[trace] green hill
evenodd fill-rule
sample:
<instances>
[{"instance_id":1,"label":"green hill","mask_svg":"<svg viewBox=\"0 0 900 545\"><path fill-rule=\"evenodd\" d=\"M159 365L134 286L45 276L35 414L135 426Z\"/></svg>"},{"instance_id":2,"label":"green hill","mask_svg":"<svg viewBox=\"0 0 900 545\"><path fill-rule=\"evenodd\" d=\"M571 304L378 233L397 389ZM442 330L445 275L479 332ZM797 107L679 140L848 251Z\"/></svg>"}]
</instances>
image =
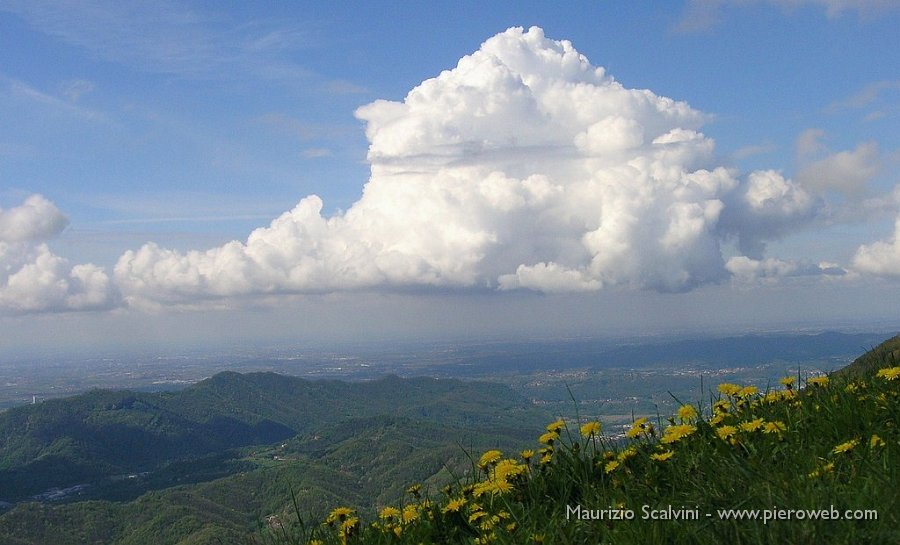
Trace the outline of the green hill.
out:
<instances>
[{"instance_id":1,"label":"green hill","mask_svg":"<svg viewBox=\"0 0 900 545\"><path fill-rule=\"evenodd\" d=\"M548 417L503 385L450 380L385 378L368 382L311 381L267 373L223 373L179 392L160 394L104 391L13 409L0 415L0 500L17 501L53 487L64 488L86 483L91 485L57 502L22 502L0 516L0 542L12 544L209 544L247 539L267 517L286 517L293 492L309 517L322 516L331 504L350 502L373 509L402 496L404 482L444 483L468 467L465 450L521 445L527 438L521 422L537 425Z\"/></svg>"},{"instance_id":2,"label":"green hill","mask_svg":"<svg viewBox=\"0 0 900 545\"><path fill-rule=\"evenodd\" d=\"M312 381L269 373L240 374L227 371L176 393L145 393L114 391L94 391L78 396L10 409L0 414L0 501L20 501L54 487L62 489L146 472L179 471L178 462L205 458L234 448L278 442L327 424L359 417L386 414L457 426L488 426L494 430L521 434L519 423L539 414L524 400L503 385L422 378L404 379L389 377L368 382Z\"/></svg>"}]
</instances>

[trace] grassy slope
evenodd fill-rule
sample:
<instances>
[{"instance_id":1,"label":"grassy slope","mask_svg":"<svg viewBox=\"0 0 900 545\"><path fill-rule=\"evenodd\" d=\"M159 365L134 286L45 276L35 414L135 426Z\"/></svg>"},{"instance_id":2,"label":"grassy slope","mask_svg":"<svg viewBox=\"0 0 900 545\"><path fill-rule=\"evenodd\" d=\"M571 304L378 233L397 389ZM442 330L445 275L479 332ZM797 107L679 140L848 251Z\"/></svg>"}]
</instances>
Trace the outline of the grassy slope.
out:
<instances>
[{"instance_id":1,"label":"grassy slope","mask_svg":"<svg viewBox=\"0 0 900 545\"><path fill-rule=\"evenodd\" d=\"M545 463L538 462L540 451L529 464L513 453L507 462L487 464L475 480L463 481L446 494L433 495L428 504L411 495L396 507L405 511L402 518L388 512L381 520L336 511L332 521L283 537L262 534L260 539L272 543L305 543L310 539L328 543L572 543L644 544L649 543L747 544L900 543L900 375L895 359L898 339L891 339L849 370L826 379L810 379L800 391L796 385L769 392L725 388L699 407L699 419L689 414L656 423L653 434L641 434L623 445L580 434L576 422L564 427L551 446L544 436ZM760 521L723 519L719 509L829 510L833 507L841 520L795 520ZM566 517L567 507L580 505L600 516L600 509L632 510L636 520L582 520ZM647 510L698 509L699 520L641 520ZM877 520L847 520L845 510L877 510ZM723 402L715 412L710 408L715 401ZM877 372L892 367L888 375Z\"/></svg>"}]
</instances>

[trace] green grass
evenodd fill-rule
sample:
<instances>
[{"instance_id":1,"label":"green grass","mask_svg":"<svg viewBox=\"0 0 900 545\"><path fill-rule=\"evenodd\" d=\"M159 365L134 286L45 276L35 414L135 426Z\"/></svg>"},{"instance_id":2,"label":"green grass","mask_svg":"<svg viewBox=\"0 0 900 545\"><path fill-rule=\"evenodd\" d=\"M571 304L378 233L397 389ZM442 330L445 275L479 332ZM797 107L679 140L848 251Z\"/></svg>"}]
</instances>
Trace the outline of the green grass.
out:
<instances>
[{"instance_id":1,"label":"green grass","mask_svg":"<svg viewBox=\"0 0 900 545\"><path fill-rule=\"evenodd\" d=\"M803 380L765 392L728 384L711 391L709 397L671 417L635 427L630 439L614 440L581 428L586 422L570 421L551 424L534 446L534 454L506 453L473 457L471 475L442 490L415 490L377 517L362 518L351 508L336 509L326 521L315 523L285 520L262 531L256 542L276 545L313 543L340 544L496 543L501 544L551 543L556 544L741 544L900 543L900 378L892 350L882 350L867 359L864 371ZM822 510L839 520L810 519L809 510ZM743 520L728 519L720 510L742 510ZM660 520L651 518L676 513L697 518ZM852 520L847 515L869 517L875 512L878 519ZM792 519L761 521L764 516ZM583 517L572 511L580 506Z\"/></svg>"}]
</instances>

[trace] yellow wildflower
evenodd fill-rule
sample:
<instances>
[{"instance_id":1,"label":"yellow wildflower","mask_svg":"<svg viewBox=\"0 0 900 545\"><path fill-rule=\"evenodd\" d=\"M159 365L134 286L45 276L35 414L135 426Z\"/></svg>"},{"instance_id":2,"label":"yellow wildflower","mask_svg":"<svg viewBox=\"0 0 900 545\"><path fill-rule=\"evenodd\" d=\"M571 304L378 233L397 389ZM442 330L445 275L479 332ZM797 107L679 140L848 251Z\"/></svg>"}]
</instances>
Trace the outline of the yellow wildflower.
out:
<instances>
[{"instance_id":1,"label":"yellow wildflower","mask_svg":"<svg viewBox=\"0 0 900 545\"><path fill-rule=\"evenodd\" d=\"M388 519L398 517L401 515L400 510L394 507L388 506L381 510L379 517L382 519Z\"/></svg>"},{"instance_id":2,"label":"yellow wildflower","mask_svg":"<svg viewBox=\"0 0 900 545\"><path fill-rule=\"evenodd\" d=\"M884 440L877 435L873 434L870 439L869 444L870 448L882 447L886 446Z\"/></svg>"},{"instance_id":3,"label":"yellow wildflower","mask_svg":"<svg viewBox=\"0 0 900 545\"><path fill-rule=\"evenodd\" d=\"M402 518L403 522L408 523L418 519L420 514L418 508L415 504L411 504L404 507L402 514Z\"/></svg>"},{"instance_id":4,"label":"yellow wildflower","mask_svg":"<svg viewBox=\"0 0 900 545\"><path fill-rule=\"evenodd\" d=\"M741 391L741 387L735 384L729 383L718 384L718 391L723 394L729 396L735 396Z\"/></svg>"},{"instance_id":5,"label":"yellow wildflower","mask_svg":"<svg viewBox=\"0 0 900 545\"><path fill-rule=\"evenodd\" d=\"M659 441L666 444L675 442L683 438L696 432L696 427L686 424L679 425L673 425L668 427L664 432L663 438Z\"/></svg>"},{"instance_id":6,"label":"yellow wildflower","mask_svg":"<svg viewBox=\"0 0 900 545\"><path fill-rule=\"evenodd\" d=\"M758 430L763 427L765 422L763 418L758 418L750 421L739 423L741 430L748 432L753 432Z\"/></svg>"},{"instance_id":7,"label":"yellow wildflower","mask_svg":"<svg viewBox=\"0 0 900 545\"><path fill-rule=\"evenodd\" d=\"M631 446L626 449L620 452L616 458L619 462L623 462L628 459L636 455L638 450L633 446Z\"/></svg>"},{"instance_id":8,"label":"yellow wildflower","mask_svg":"<svg viewBox=\"0 0 900 545\"><path fill-rule=\"evenodd\" d=\"M612 461L607 462L604 467L604 471L607 475L608 474L615 470L615 469L619 467L620 463L616 460L612 460Z\"/></svg>"},{"instance_id":9,"label":"yellow wildflower","mask_svg":"<svg viewBox=\"0 0 900 545\"><path fill-rule=\"evenodd\" d=\"M754 386L746 386L742 388L737 392L737 397L744 398L750 397L758 393L758 388Z\"/></svg>"},{"instance_id":10,"label":"yellow wildflower","mask_svg":"<svg viewBox=\"0 0 900 545\"><path fill-rule=\"evenodd\" d=\"M719 400L714 403L712 408L714 413L719 414L725 414L729 412L730 406L729 402L724 400Z\"/></svg>"},{"instance_id":11,"label":"yellow wildflower","mask_svg":"<svg viewBox=\"0 0 900 545\"><path fill-rule=\"evenodd\" d=\"M526 463L530 461L536 453L532 450L528 449L529 450L523 450L520 454L522 458Z\"/></svg>"},{"instance_id":12,"label":"yellow wildflower","mask_svg":"<svg viewBox=\"0 0 900 545\"><path fill-rule=\"evenodd\" d=\"M834 463L833 462L824 465L816 469L808 474L808 478L815 478L824 475L824 474L833 472L834 468Z\"/></svg>"},{"instance_id":13,"label":"yellow wildflower","mask_svg":"<svg viewBox=\"0 0 900 545\"><path fill-rule=\"evenodd\" d=\"M447 504L442 510L443 513L454 512L459 512L462 507L465 506L466 502L465 498L459 498L449 501Z\"/></svg>"},{"instance_id":14,"label":"yellow wildflower","mask_svg":"<svg viewBox=\"0 0 900 545\"><path fill-rule=\"evenodd\" d=\"M726 416L725 414L717 414L710 419L709 422L711 425L716 426L720 424L725 420Z\"/></svg>"},{"instance_id":15,"label":"yellow wildflower","mask_svg":"<svg viewBox=\"0 0 900 545\"><path fill-rule=\"evenodd\" d=\"M354 511L347 507L338 507L331 512L326 519L327 524L332 524L337 521L341 521L342 522L352 515Z\"/></svg>"},{"instance_id":16,"label":"yellow wildflower","mask_svg":"<svg viewBox=\"0 0 900 545\"><path fill-rule=\"evenodd\" d=\"M787 376L779 380L781 385L782 385L788 388L788 389L792 389L795 382L795 377L791 376Z\"/></svg>"},{"instance_id":17,"label":"yellow wildflower","mask_svg":"<svg viewBox=\"0 0 900 545\"><path fill-rule=\"evenodd\" d=\"M518 463L516 460L510 459L506 459L499 462L494 469L493 476L496 479L506 479L510 477L522 474L526 470L526 466Z\"/></svg>"},{"instance_id":18,"label":"yellow wildflower","mask_svg":"<svg viewBox=\"0 0 900 545\"><path fill-rule=\"evenodd\" d=\"M779 435L785 431L786 427L784 423L780 421L772 421L764 424L763 432L767 434L777 434Z\"/></svg>"},{"instance_id":19,"label":"yellow wildflower","mask_svg":"<svg viewBox=\"0 0 900 545\"><path fill-rule=\"evenodd\" d=\"M652 460L659 461L664 461L668 460L674 456L674 451L668 450L663 452L651 454L650 457Z\"/></svg>"},{"instance_id":20,"label":"yellow wildflower","mask_svg":"<svg viewBox=\"0 0 900 545\"><path fill-rule=\"evenodd\" d=\"M876 376L880 378L884 378L885 380L892 381L900 378L900 366L893 367L880 369L877 373Z\"/></svg>"},{"instance_id":21,"label":"yellow wildflower","mask_svg":"<svg viewBox=\"0 0 900 545\"><path fill-rule=\"evenodd\" d=\"M694 406L688 404L680 407L677 412L677 416L682 422L686 422L695 420L699 416Z\"/></svg>"},{"instance_id":22,"label":"yellow wildflower","mask_svg":"<svg viewBox=\"0 0 900 545\"><path fill-rule=\"evenodd\" d=\"M580 432L583 437L587 438L599 434L601 430L601 423L596 421L592 421L584 424L580 428Z\"/></svg>"},{"instance_id":23,"label":"yellow wildflower","mask_svg":"<svg viewBox=\"0 0 900 545\"><path fill-rule=\"evenodd\" d=\"M724 441L734 437L738 431L735 426L726 425L716 429L716 433L719 438Z\"/></svg>"},{"instance_id":24,"label":"yellow wildflower","mask_svg":"<svg viewBox=\"0 0 900 545\"><path fill-rule=\"evenodd\" d=\"M847 453L855 447L859 443L858 439L855 439L842 443L836 446L832 449L832 453L837 454Z\"/></svg>"},{"instance_id":25,"label":"yellow wildflower","mask_svg":"<svg viewBox=\"0 0 900 545\"><path fill-rule=\"evenodd\" d=\"M473 523L486 515L486 513L482 510L477 510L470 514L468 521L469 523Z\"/></svg>"},{"instance_id":26,"label":"yellow wildflower","mask_svg":"<svg viewBox=\"0 0 900 545\"><path fill-rule=\"evenodd\" d=\"M419 484L414 484L407 489L406 492L416 497L419 497L421 489L421 485Z\"/></svg>"},{"instance_id":27,"label":"yellow wildflower","mask_svg":"<svg viewBox=\"0 0 900 545\"><path fill-rule=\"evenodd\" d=\"M352 532L358 527L359 523L359 519L356 517L349 517L341 523L340 530L341 534L346 536Z\"/></svg>"},{"instance_id":28,"label":"yellow wildflower","mask_svg":"<svg viewBox=\"0 0 900 545\"><path fill-rule=\"evenodd\" d=\"M811 378L807 380L807 384L811 386L822 387L828 385L829 381L829 377L825 376L821 376L817 377Z\"/></svg>"},{"instance_id":29,"label":"yellow wildflower","mask_svg":"<svg viewBox=\"0 0 900 545\"><path fill-rule=\"evenodd\" d=\"M497 493L501 494L509 492L514 488L511 483L504 479L498 479L493 482L492 493Z\"/></svg>"},{"instance_id":30,"label":"yellow wildflower","mask_svg":"<svg viewBox=\"0 0 900 545\"><path fill-rule=\"evenodd\" d=\"M559 433L555 431L549 431L543 434L539 438L539 442L545 444L551 445L559 439Z\"/></svg>"},{"instance_id":31,"label":"yellow wildflower","mask_svg":"<svg viewBox=\"0 0 900 545\"><path fill-rule=\"evenodd\" d=\"M565 424L564 420L560 419L547 425L546 428L547 431L557 433L561 431Z\"/></svg>"},{"instance_id":32,"label":"yellow wildflower","mask_svg":"<svg viewBox=\"0 0 900 545\"><path fill-rule=\"evenodd\" d=\"M650 434L654 431L652 425L648 424L648 419L645 417L641 417L634 421L631 428L625 433L628 438L635 438L643 434Z\"/></svg>"},{"instance_id":33,"label":"yellow wildflower","mask_svg":"<svg viewBox=\"0 0 900 545\"><path fill-rule=\"evenodd\" d=\"M497 450L489 450L482 455L479 461L479 467L483 469L484 468L500 459L502 455L501 451Z\"/></svg>"}]
</instances>

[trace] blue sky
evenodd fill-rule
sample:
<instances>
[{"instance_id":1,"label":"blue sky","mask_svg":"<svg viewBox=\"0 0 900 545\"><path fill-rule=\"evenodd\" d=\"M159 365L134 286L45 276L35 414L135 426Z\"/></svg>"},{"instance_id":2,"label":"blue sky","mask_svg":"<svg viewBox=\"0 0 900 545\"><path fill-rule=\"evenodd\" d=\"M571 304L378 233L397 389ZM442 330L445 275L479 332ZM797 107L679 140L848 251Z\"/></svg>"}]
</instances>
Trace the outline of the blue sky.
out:
<instances>
[{"instance_id":1,"label":"blue sky","mask_svg":"<svg viewBox=\"0 0 900 545\"><path fill-rule=\"evenodd\" d=\"M470 335L599 334L618 329L648 331L863 321L896 323L900 246L896 232L900 154L900 5L893 1L803 0L721 1L660 4L648 2L565 3L244 3L0 2L0 266L0 340L22 349L42 342L128 344L138 336L193 341ZM581 55L577 71L565 51Z\"/></svg>"}]
</instances>

